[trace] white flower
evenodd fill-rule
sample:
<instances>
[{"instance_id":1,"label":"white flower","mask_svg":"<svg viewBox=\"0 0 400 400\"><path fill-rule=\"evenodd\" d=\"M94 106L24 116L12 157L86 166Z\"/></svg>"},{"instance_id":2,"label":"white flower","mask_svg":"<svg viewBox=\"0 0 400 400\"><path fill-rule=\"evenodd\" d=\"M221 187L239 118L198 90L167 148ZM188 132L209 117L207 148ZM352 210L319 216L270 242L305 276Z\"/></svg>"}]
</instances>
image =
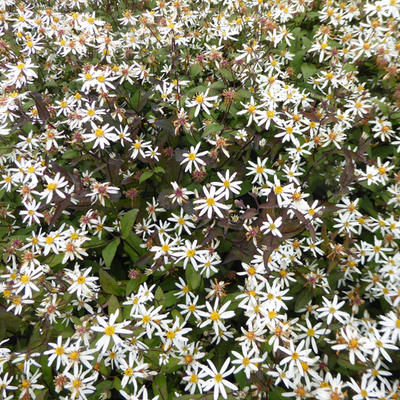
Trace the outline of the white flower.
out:
<instances>
[{"instance_id":1,"label":"white flower","mask_svg":"<svg viewBox=\"0 0 400 400\"><path fill-rule=\"evenodd\" d=\"M235 311L227 311L227 309L231 303L231 301L228 301L221 306L221 308L218 308L219 304L219 297L216 297L215 303L213 307L211 305L207 300L206 305L208 311L199 311L199 315L208 319L204 320L199 327L201 328L210 324L212 324L214 330L217 335L220 330L224 330L226 329L222 320L231 318L235 316Z\"/></svg>"},{"instance_id":2,"label":"white flower","mask_svg":"<svg viewBox=\"0 0 400 400\"><path fill-rule=\"evenodd\" d=\"M318 317L321 318L327 317L327 324L329 325L334 317L341 323L345 324L349 317L348 313L341 311L339 311L341 307L345 304L345 300L338 303L338 298L336 294L333 300L331 301L324 297L323 296L324 303L324 307L318 308L317 311L319 313Z\"/></svg>"},{"instance_id":3,"label":"white flower","mask_svg":"<svg viewBox=\"0 0 400 400\"><path fill-rule=\"evenodd\" d=\"M94 291L97 291L97 286L95 282L100 278L94 277L90 277L88 276L92 268L90 267L80 271L78 264L75 264L75 268L74 271L69 270L65 270L66 278L73 283L69 286L68 291L70 293L77 293L78 300L79 299L90 296Z\"/></svg>"},{"instance_id":4,"label":"white flower","mask_svg":"<svg viewBox=\"0 0 400 400\"><path fill-rule=\"evenodd\" d=\"M84 134L85 142L94 142L93 148L96 148L98 146L102 149L110 145L110 142L116 142L119 138L114 132L114 127L109 126L109 124L102 125L98 125L92 121L91 124L92 129L90 133Z\"/></svg>"},{"instance_id":5,"label":"white flower","mask_svg":"<svg viewBox=\"0 0 400 400\"><path fill-rule=\"evenodd\" d=\"M282 225L282 217L279 217L274 220L272 218L268 213L267 216L268 221L263 222L263 223L260 229L262 231L267 235L270 231L273 236L275 236L282 237L282 233L280 232L278 228Z\"/></svg>"},{"instance_id":6,"label":"white flower","mask_svg":"<svg viewBox=\"0 0 400 400\"><path fill-rule=\"evenodd\" d=\"M231 207L217 201L223 197L224 197L224 193L216 193L216 188L212 185L209 191L205 188L203 188L203 193L204 191L205 198L195 200L194 203L199 205L195 207L195 210L200 210L199 216L201 216L207 212L207 217L210 219L214 211L220 218L223 218L223 215L220 209L228 210Z\"/></svg>"},{"instance_id":7,"label":"white flower","mask_svg":"<svg viewBox=\"0 0 400 400\"><path fill-rule=\"evenodd\" d=\"M201 94L198 93L191 101L189 99L186 103L186 107L196 107L195 113L194 114L194 118L195 116L196 118L199 113L201 109L202 110L208 114L210 114L209 109L214 105L210 102L217 100L218 96L208 96L209 88L203 93Z\"/></svg>"},{"instance_id":8,"label":"white flower","mask_svg":"<svg viewBox=\"0 0 400 400\"><path fill-rule=\"evenodd\" d=\"M56 193L59 197L64 198L66 197L63 191L59 190L64 187L68 184L63 177L60 176L60 173L57 173L54 178L52 178L46 175L44 177L47 182L47 184L45 187L44 191L40 193L41 200L46 198L46 203L50 203L53 197L53 194Z\"/></svg>"},{"instance_id":9,"label":"white flower","mask_svg":"<svg viewBox=\"0 0 400 400\"><path fill-rule=\"evenodd\" d=\"M242 353L237 352L232 350L232 355L236 356L236 360L232 361L232 364L237 364L238 366L234 372L236 374L242 370L244 370L245 375L249 380L251 372L259 370L256 364L262 362L262 358L258 357L254 357L255 353L255 349L246 346L242 346Z\"/></svg>"},{"instance_id":10,"label":"white flower","mask_svg":"<svg viewBox=\"0 0 400 400\"><path fill-rule=\"evenodd\" d=\"M120 344L124 342L117 334L130 334L133 332L123 328L131 323L126 321L119 323L115 323L116 320L119 314L118 308L114 313L109 316L108 323L103 317L97 316L98 325L91 327L92 331L101 333L104 335L96 342L96 349L104 352L106 351L111 340L111 338L114 344Z\"/></svg>"},{"instance_id":11,"label":"white flower","mask_svg":"<svg viewBox=\"0 0 400 400\"><path fill-rule=\"evenodd\" d=\"M267 161L267 159L261 160L258 156L257 158L257 163L252 163L254 162L249 161L250 167L246 167L249 171L246 175L246 176L251 175L255 175L252 181L252 183L265 184L268 180L268 174L273 175L276 173L272 170L265 168L265 165Z\"/></svg>"},{"instance_id":12,"label":"white flower","mask_svg":"<svg viewBox=\"0 0 400 400\"><path fill-rule=\"evenodd\" d=\"M229 356L224 363L220 371L218 371L212 361L207 360L209 367L201 365L202 372L200 375L201 378L210 377L210 379L204 381L203 390L206 392L212 389L214 390L214 400L217 400L220 393L224 399L227 399L226 387L232 390L238 390L237 386L233 384L224 378L232 374L235 368L228 369L230 361Z\"/></svg>"},{"instance_id":13,"label":"white flower","mask_svg":"<svg viewBox=\"0 0 400 400\"><path fill-rule=\"evenodd\" d=\"M201 143L201 142L197 143L196 147L192 146L191 145L190 149L188 153L183 153L184 158L181 162L181 166L187 163L185 170L185 172L189 171L191 173L194 165L195 170L200 170L199 164L200 165L206 165L205 161L203 161L200 157L205 155L208 154L208 151L205 151L198 153Z\"/></svg>"},{"instance_id":14,"label":"white flower","mask_svg":"<svg viewBox=\"0 0 400 400\"><path fill-rule=\"evenodd\" d=\"M217 194L222 193L224 193L226 201L227 199L228 201L230 192L234 194L239 194L241 189L241 185L242 181L234 181L235 178L237 174L235 171L231 176L229 170L227 170L224 177L219 171L217 174L221 181L219 182L212 182L213 187L214 186L219 187Z\"/></svg>"}]
</instances>

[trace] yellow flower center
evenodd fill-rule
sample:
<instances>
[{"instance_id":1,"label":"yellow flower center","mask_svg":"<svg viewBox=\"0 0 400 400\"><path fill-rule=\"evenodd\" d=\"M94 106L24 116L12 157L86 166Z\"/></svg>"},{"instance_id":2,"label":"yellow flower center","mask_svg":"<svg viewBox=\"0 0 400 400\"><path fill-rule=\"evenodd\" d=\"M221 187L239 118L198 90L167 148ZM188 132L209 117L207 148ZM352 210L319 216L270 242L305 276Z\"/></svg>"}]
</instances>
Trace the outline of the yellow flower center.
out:
<instances>
[{"instance_id":1,"label":"yellow flower center","mask_svg":"<svg viewBox=\"0 0 400 400\"><path fill-rule=\"evenodd\" d=\"M105 330L105 334L111 336L115 333L115 328L112 326L107 326Z\"/></svg>"},{"instance_id":2,"label":"yellow flower center","mask_svg":"<svg viewBox=\"0 0 400 400\"><path fill-rule=\"evenodd\" d=\"M166 253L167 252L170 250L170 246L167 244L163 244L161 247L162 251Z\"/></svg>"},{"instance_id":3,"label":"yellow flower center","mask_svg":"<svg viewBox=\"0 0 400 400\"><path fill-rule=\"evenodd\" d=\"M215 204L215 199L213 198L207 198L206 200L206 204L211 207L212 206L216 205Z\"/></svg>"},{"instance_id":4,"label":"yellow flower center","mask_svg":"<svg viewBox=\"0 0 400 400\"><path fill-rule=\"evenodd\" d=\"M166 335L168 339L172 340L172 338L173 340L175 336L175 332L173 331L168 331Z\"/></svg>"},{"instance_id":5,"label":"yellow flower center","mask_svg":"<svg viewBox=\"0 0 400 400\"><path fill-rule=\"evenodd\" d=\"M128 368L124 371L124 375L127 376L131 377L133 374L133 370L132 368Z\"/></svg>"},{"instance_id":6,"label":"yellow flower center","mask_svg":"<svg viewBox=\"0 0 400 400\"><path fill-rule=\"evenodd\" d=\"M210 314L210 319L213 321L217 321L220 317L218 312L215 311Z\"/></svg>"},{"instance_id":7,"label":"yellow flower center","mask_svg":"<svg viewBox=\"0 0 400 400\"><path fill-rule=\"evenodd\" d=\"M104 135L104 131L101 129L99 128L95 130L95 136L98 137L103 137Z\"/></svg>"},{"instance_id":8,"label":"yellow flower center","mask_svg":"<svg viewBox=\"0 0 400 400\"><path fill-rule=\"evenodd\" d=\"M64 348L62 347L57 347L55 351L56 355L59 356L63 355L64 353Z\"/></svg>"},{"instance_id":9,"label":"yellow flower center","mask_svg":"<svg viewBox=\"0 0 400 400\"><path fill-rule=\"evenodd\" d=\"M194 256L195 254L195 250L191 249L187 251L187 257L190 258Z\"/></svg>"},{"instance_id":10,"label":"yellow flower center","mask_svg":"<svg viewBox=\"0 0 400 400\"><path fill-rule=\"evenodd\" d=\"M73 382L73 383L74 388L78 388L81 387L82 382L81 381L80 379L75 379Z\"/></svg>"}]
</instances>

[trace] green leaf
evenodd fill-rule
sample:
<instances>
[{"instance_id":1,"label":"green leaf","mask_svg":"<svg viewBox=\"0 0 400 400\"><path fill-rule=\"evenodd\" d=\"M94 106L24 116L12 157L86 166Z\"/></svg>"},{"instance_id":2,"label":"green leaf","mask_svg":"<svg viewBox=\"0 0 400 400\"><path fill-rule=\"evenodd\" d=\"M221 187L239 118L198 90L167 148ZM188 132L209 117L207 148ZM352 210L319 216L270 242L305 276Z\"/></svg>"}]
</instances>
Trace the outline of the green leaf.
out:
<instances>
[{"instance_id":1,"label":"green leaf","mask_svg":"<svg viewBox=\"0 0 400 400\"><path fill-rule=\"evenodd\" d=\"M384 115L388 115L390 112L390 108L387 103L382 102L380 101L376 101L377 104L380 110Z\"/></svg>"},{"instance_id":2,"label":"green leaf","mask_svg":"<svg viewBox=\"0 0 400 400\"><path fill-rule=\"evenodd\" d=\"M302 290L296 299L295 306L295 311L298 312L298 311L306 306L312 298L313 297L313 293L311 290L305 289L303 290Z\"/></svg>"},{"instance_id":3,"label":"green leaf","mask_svg":"<svg viewBox=\"0 0 400 400\"><path fill-rule=\"evenodd\" d=\"M153 388L154 394L158 395L163 399L168 399L168 389L167 385L166 376L162 374L158 374L154 379L153 386L152 384Z\"/></svg>"},{"instance_id":4,"label":"green leaf","mask_svg":"<svg viewBox=\"0 0 400 400\"><path fill-rule=\"evenodd\" d=\"M17 333L20 327L22 322L20 318L17 316L10 312L5 311L5 309L0 309L0 326L5 328L7 330L12 332Z\"/></svg>"},{"instance_id":5,"label":"green leaf","mask_svg":"<svg viewBox=\"0 0 400 400\"><path fill-rule=\"evenodd\" d=\"M108 301L108 311L109 315L110 315L116 312L116 310L119 310L119 314L117 320L117 322L121 322L122 320L122 315L119 302L116 296L115 295L111 295Z\"/></svg>"},{"instance_id":6,"label":"green leaf","mask_svg":"<svg viewBox=\"0 0 400 400\"><path fill-rule=\"evenodd\" d=\"M301 65L301 71L303 75L303 78L305 82L314 74L316 73L317 69L313 64L309 64L305 63Z\"/></svg>"},{"instance_id":7,"label":"green leaf","mask_svg":"<svg viewBox=\"0 0 400 400\"><path fill-rule=\"evenodd\" d=\"M209 134L220 132L223 128L223 125L221 124L216 123L212 123L208 125L207 125L205 129L204 130L204 134L208 135Z\"/></svg>"},{"instance_id":8,"label":"green leaf","mask_svg":"<svg viewBox=\"0 0 400 400\"><path fill-rule=\"evenodd\" d=\"M52 372L52 368L48 366L48 358L44 356L43 355L40 359L41 369L42 375L48 387L52 388L53 389L54 388Z\"/></svg>"},{"instance_id":9,"label":"green leaf","mask_svg":"<svg viewBox=\"0 0 400 400\"><path fill-rule=\"evenodd\" d=\"M337 361L339 365L347 369L358 371L365 371L367 368L367 366L365 366L356 362L355 364L351 364L349 361L339 358L338 357Z\"/></svg>"},{"instance_id":10,"label":"green leaf","mask_svg":"<svg viewBox=\"0 0 400 400\"><path fill-rule=\"evenodd\" d=\"M226 88L226 84L224 82L220 81L215 81L217 82L213 82L210 86L210 88L215 89L220 89L218 90L224 89Z\"/></svg>"},{"instance_id":11,"label":"green leaf","mask_svg":"<svg viewBox=\"0 0 400 400\"><path fill-rule=\"evenodd\" d=\"M132 228L137 216L139 210L137 209L133 209L129 211L122 217L121 222L121 235L122 239L127 239L128 236Z\"/></svg>"},{"instance_id":12,"label":"green leaf","mask_svg":"<svg viewBox=\"0 0 400 400\"><path fill-rule=\"evenodd\" d=\"M110 267L116 253L118 247L120 243L120 238L116 238L111 242L104 248L103 247L102 253L103 259L104 257L105 265L108 267Z\"/></svg>"},{"instance_id":13,"label":"green leaf","mask_svg":"<svg viewBox=\"0 0 400 400\"><path fill-rule=\"evenodd\" d=\"M190 70L190 74L193 78L194 77L198 75L203 71L203 67L199 64L196 63L196 64L191 65Z\"/></svg>"},{"instance_id":14,"label":"green leaf","mask_svg":"<svg viewBox=\"0 0 400 400\"><path fill-rule=\"evenodd\" d=\"M350 63L346 64L343 68L344 71L349 72L357 71L357 67L353 64Z\"/></svg>"},{"instance_id":15,"label":"green leaf","mask_svg":"<svg viewBox=\"0 0 400 400\"><path fill-rule=\"evenodd\" d=\"M275 387L269 394L269 400L283 400L288 398L286 397L284 397L283 394L285 391L283 388L279 387Z\"/></svg>"},{"instance_id":16,"label":"green leaf","mask_svg":"<svg viewBox=\"0 0 400 400\"><path fill-rule=\"evenodd\" d=\"M367 196L365 196L361 198L359 204L360 208L367 212L371 216L375 218L377 217L377 213L375 209L374 205L371 201Z\"/></svg>"},{"instance_id":17,"label":"green leaf","mask_svg":"<svg viewBox=\"0 0 400 400\"><path fill-rule=\"evenodd\" d=\"M81 156L82 154L80 152L70 149L72 150L68 150L63 153L62 156L63 159L75 159Z\"/></svg>"},{"instance_id":18,"label":"green leaf","mask_svg":"<svg viewBox=\"0 0 400 400\"><path fill-rule=\"evenodd\" d=\"M117 282L112 276L102 269L99 270L100 284L105 293L112 294L118 296L123 296L124 294L124 290L122 287L118 286Z\"/></svg>"},{"instance_id":19,"label":"green leaf","mask_svg":"<svg viewBox=\"0 0 400 400\"><path fill-rule=\"evenodd\" d=\"M230 71L226 69L220 69L219 72L221 73L222 77L229 81L233 81L234 79L234 78L231 71Z\"/></svg>"},{"instance_id":20,"label":"green leaf","mask_svg":"<svg viewBox=\"0 0 400 400\"><path fill-rule=\"evenodd\" d=\"M127 252L127 254L134 263L139 260L140 257L132 247L128 245L127 241L124 241L123 249L126 254Z\"/></svg>"},{"instance_id":21,"label":"green leaf","mask_svg":"<svg viewBox=\"0 0 400 400\"><path fill-rule=\"evenodd\" d=\"M165 173L165 169L163 167L159 166L158 166L154 168L154 173Z\"/></svg>"},{"instance_id":22,"label":"green leaf","mask_svg":"<svg viewBox=\"0 0 400 400\"><path fill-rule=\"evenodd\" d=\"M300 70L300 68L303 62L304 54L305 56L306 52L305 50L299 50L295 55L291 63L291 66L295 69L296 75Z\"/></svg>"},{"instance_id":23,"label":"green leaf","mask_svg":"<svg viewBox=\"0 0 400 400\"><path fill-rule=\"evenodd\" d=\"M136 292L141 284L147 280L147 277L144 273L137 278L135 279L130 279L127 284L126 289L126 296L129 296L132 292Z\"/></svg>"},{"instance_id":24,"label":"green leaf","mask_svg":"<svg viewBox=\"0 0 400 400\"><path fill-rule=\"evenodd\" d=\"M169 307L176 304L178 300L178 298L175 294L177 293L176 289L175 291L171 291L166 293L164 293L165 298L164 305L165 307Z\"/></svg>"},{"instance_id":25,"label":"green leaf","mask_svg":"<svg viewBox=\"0 0 400 400\"><path fill-rule=\"evenodd\" d=\"M246 99L246 98L250 99L251 97L251 93L248 91L244 89L240 89L237 92L238 97L239 95L239 99Z\"/></svg>"},{"instance_id":26,"label":"green leaf","mask_svg":"<svg viewBox=\"0 0 400 400\"><path fill-rule=\"evenodd\" d=\"M139 182L140 183L142 183L148 179L153 176L153 171L145 171L145 173L144 171L140 177Z\"/></svg>"},{"instance_id":27,"label":"green leaf","mask_svg":"<svg viewBox=\"0 0 400 400\"><path fill-rule=\"evenodd\" d=\"M154 295L155 300L156 300L160 302L163 300L164 300L164 293L161 287L162 286L158 286L155 292L155 297Z\"/></svg>"},{"instance_id":28,"label":"green leaf","mask_svg":"<svg viewBox=\"0 0 400 400\"><path fill-rule=\"evenodd\" d=\"M143 243L139 236L135 234L135 233L131 231L126 239L126 241L139 255L143 255L146 251L141 247L139 246Z\"/></svg>"},{"instance_id":29,"label":"green leaf","mask_svg":"<svg viewBox=\"0 0 400 400\"><path fill-rule=\"evenodd\" d=\"M64 253L60 253L58 254L53 254L47 258L46 259L46 264L51 268L53 268L62 263L63 257L64 259Z\"/></svg>"},{"instance_id":30,"label":"green leaf","mask_svg":"<svg viewBox=\"0 0 400 400\"><path fill-rule=\"evenodd\" d=\"M48 399L48 389L45 388L40 391L36 397L36 400L44 400Z\"/></svg>"},{"instance_id":31,"label":"green leaf","mask_svg":"<svg viewBox=\"0 0 400 400\"><path fill-rule=\"evenodd\" d=\"M201 281L201 274L197 271L195 270L193 266L189 263L185 271L185 275L187 282L189 286L192 290L196 290L200 285Z\"/></svg>"}]
</instances>

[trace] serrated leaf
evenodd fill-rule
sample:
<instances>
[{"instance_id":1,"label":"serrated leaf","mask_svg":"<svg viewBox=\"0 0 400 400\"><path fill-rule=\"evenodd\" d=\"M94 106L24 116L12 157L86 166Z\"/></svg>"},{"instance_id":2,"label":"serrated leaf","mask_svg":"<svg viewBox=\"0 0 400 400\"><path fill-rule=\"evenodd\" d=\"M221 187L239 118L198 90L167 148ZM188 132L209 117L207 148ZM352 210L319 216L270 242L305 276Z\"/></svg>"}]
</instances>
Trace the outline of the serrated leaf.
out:
<instances>
[{"instance_id":1,"label":"serrated leaf","mask_svg":"<svg viewBox=\"0 0 400 400\"><path fill-rule=\"evenodd\" d=\"M166 376L162 374L158 374L154 379L153 384L153 388L154 394L158 395L163 399L168 399L168 390Z\"/></svg>"},{"instance_id":2,"label":"serrated leaf","mask_svg":"<svg viewBox=\"0 0 400 400\"><path fill-rule=\"evenodd\" d=\"M188 264L186 268L185 273L186 280L189 286L192 290L196 290L200 285L201 281L201 274L197 271L194 268L191 264Z\"/></svg>"},{"instance_id":3,"label":"serrated leaf","mask_svg":"<svg viewBox=\"0 0 400 400\"><path fill-rule=\"evenodd\" d=\"M122 217L121 222L121 235L122 239L127 239L127 238L129 234L130 233L135 221L139 210L137 209L133 209L129 211Z\"/></svg>"},{"instance_id":4,"label":"serrated leaf","mask_svg":"<svg viewBox=\"0 0 400 400\"><path fill-rule=\"evenodd\" d=\"M251 93L248 91L244 89L240 89L237 92L237 96L238 94L239 98L250 99L251 97Z\"/></svg>"},{"instance_id":5,"label":"serrated leaf","mask_svg":"<svg viewBox=\"0 0 400 400\"><path fill-rule=\"evenodd\" d=\"M305 82L314 74L316 73L317 69L313 64L307 64L305 63L301 65L301 71L303 75L303 78Z\"/></svg>"},{"instance_id":6,"label":"serrated leaf","mask_svg":"<svg viewBox=\"0 0 400 400\"><path fill-rule=\"evenodd\" d=\"M232 73L232 72L226 69L220 69L219 72L221 73L222 77L223 77L229 81L233 81L234 79Z\"/></svg>"},{"instance_id":7,"label":"serrated leaf","mask_svg":"<svg viewBox=\"0 0 400 400\"><path fill-rule=\"evenodd\" d=\"M157 120L155 123L156 126L162 130L168 133L173 135L175 132L175 128L173 124L174 123L167 119L163 119L161 120Z\"/></svg>"},{"instance_id":8,"label":"serrated leaf","mask_svg":"<svg viewBox=\"0 0 400 400\"><path fill-rule=\"evenodd\" d=\"M122 314L120 309L120 305L118 300L116 296L115 295L111 295L108 301L108 314L110 315L114 313L115 313L116 310L119 310L119 314L117 320L117 322L120 322L122 319Z\"/></svg>"},{"instance_id":9,"label":"serrated leaf","mask_svg":"<svg viewBox=\"0 0 400 400\"><path fill-rule=\"evenodd\" d=\"M284 389L279 387L276 387L269 393L269 397L267 397L271 400L283 400L288 398L286 397L284 397L283 394L285 391Z\"/></svg>"},{"instance_id":10,"label":"serrated leaf","mask_svg":"<svg viewBox=\"0 0 400 400\"><path fill-rule=\"evenodd\" d=\"M223 125L221 124L216 123L212 123L208 125L207 125L205 129L204 130L204 134L210 134L219 132L223 129Z\"/></svg>"},{"instance_id":11,"label":"serrated leaf","mask_svg":"<svg viewBox=\"0 0 400 400\"><path fill-rule=\"evenodd\" d=\"M164 298L164 293L161 287L162 286L158 286L155 292L154 299L155 297L155 300L159 301L159 302L163 300Z\"/></svg>"},{"instance_id":12,"label":"serrated leaf","mask_svg":"<svg viewBox=\"0 0 400 400\"><path fill-rule=\"evenodd\" d=\"M142 183L153 176L153 171L147 171L143 172L141 176L140 175L139 183Z\"/></svg>"},{"instance_id":13,"label":"serrated leaf","mask_svg":"<svg viewBox=\"0 0 400 400\"><path fill-rule=\"evenodd\" d=\"M213 82L210 86L210 88L215 89L220 89L218 90L224 89L226 88L226 84L224 82L220 81L215 81L217 82Z\"/></svg>"},{"instance_id":14,"label":"serrated leaf","mask_svg":"<svg viewBox=\"0 0 400 400\"><path fill-rule=\"evenodd\" d=\"M295 306L295 311L297 312L301 309L305 307L309 303L313 296L313 292L311 290L305 289L300 292L296 299Z\"/></svg>"},{"instance_id":15,"label":"serrated leaf","mask_svg":"<svg viewBox=\"0 0 400 400\"><path fill-rule=\"evenodd\" d=\"M367 367L363 365L356 362L357 363L353 364L346 360L339 358L338 357L337 361L339 365L347 369L353 370L356 371L364 371L368 368Z\"/></svg>"},{"instance_id":16,"label":"serrated leaf","mask_svg":"<svg viewBox=\"0 0 400 400\"><path fill-rule=\"evenodd\" d=\"M120 243L120 238L116 238L106 246L102 251L102 255L104 260L107 267L110 267L116 253L118 247Z\"/></svg>"},{"instance_id":17,"label":"serrated leaf","mask_svg":"<svg viewBox=\"0 0 400 400\"><path fill-rule=\"evenodd\" d=\"M126 286L126 296L129 296L132 292L136 292L141 284L147 280L147 276L145 274L141 274L138 278L129 280Z\"/></svg>"},{"instance_id":18,"label":"serrated leaf","mask_svg":"<svg viewBox=\"0 0 400 400\"><path fill-rule=\"evenodd\" d=\"M190 70L190 74L193 78L194 77L200 74L203 70L203 69L201 65L196 63L196 64L191 65Z\"/></svg>"},{"instance_id":19,"label":"serrated leaf","mask_svg":"<svg viewBox=\"0 0 400 400\"><path fill-rule=\"evenodd\" d=\"M82 154L75 150L71 150L73 149L69 150L68 150L63 153L62 156L63 159L76 159L82 155Z\"/></svg>"},{"instance_id":20,"label":"serrated leaf","mask_svg":"<svg viewBox=\"0 0 400 400\"><path fill-rule=\"evenodd\" d=\"M124 293L124 289L117 284L117 282L112 276L102 269L100 269L99 272L100 284L105 293L112 294L118 296L123 296Z\"/></svg>"}]
</instances>

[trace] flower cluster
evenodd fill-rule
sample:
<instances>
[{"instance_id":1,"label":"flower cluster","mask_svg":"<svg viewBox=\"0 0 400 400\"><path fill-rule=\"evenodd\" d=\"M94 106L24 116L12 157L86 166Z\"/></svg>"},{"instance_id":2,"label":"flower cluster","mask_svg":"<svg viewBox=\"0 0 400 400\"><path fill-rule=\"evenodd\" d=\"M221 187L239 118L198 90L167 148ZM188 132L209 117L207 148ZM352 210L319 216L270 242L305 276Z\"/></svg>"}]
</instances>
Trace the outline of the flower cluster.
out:
<instances>
[{"instance_id":1,"label":"flower cluster","mask_svg":"<svg viewBox=\"0 0 400 400\"><path fill-rule=\"evenodd\" d=\"M0 0L0 249L2 260L0 267L0 398L5 399L30 399L91 400L117 398L130 400L205 399L305 399L334 400L397 399L400 394L399 370L400 316L400 32L400 1L324 0L137 1L69 0L23 2Z\"/></svg>"}]
</instances>

